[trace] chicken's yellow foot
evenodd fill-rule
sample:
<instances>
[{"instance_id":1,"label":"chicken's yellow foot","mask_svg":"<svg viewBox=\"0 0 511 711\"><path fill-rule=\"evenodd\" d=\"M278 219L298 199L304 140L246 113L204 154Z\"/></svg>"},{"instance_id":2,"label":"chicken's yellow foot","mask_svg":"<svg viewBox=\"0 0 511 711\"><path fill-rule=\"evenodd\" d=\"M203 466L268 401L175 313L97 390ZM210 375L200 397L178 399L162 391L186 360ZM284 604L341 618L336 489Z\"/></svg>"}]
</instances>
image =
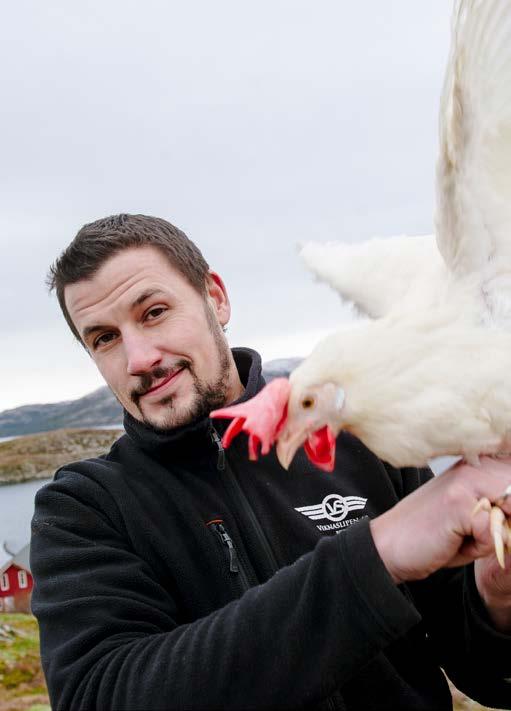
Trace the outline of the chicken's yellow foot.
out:
<instances>
[{"instance_id":1,"label":"chicken's yellow foot","mask_svg":"<svg viewBox=\"0 0 511 711\"><path fill-rule=\"evenodd\" d=\"M511 497L511 483L506 489L502 495L497 501L495 505L500 507L506 500L510 495Z\"/></svg>"},{"instance_id":2,"label":"chicken's yellow foot","mask_svg":"<svg viewBox=\"0 0 511 711\"><path fill-rule=\"evenodd\" d=\"M475 506L472 512L472 516L483 510L489 512L490 516L490 529L494 544L495 552L498 562L501 568L505 569L505 547L511 553L511 530L505 512L500 508L504 502L511 493L511 485L509 485L502 496L492 505L490 501L486 497L482 497Z\"/></svg>"}]
</instances>

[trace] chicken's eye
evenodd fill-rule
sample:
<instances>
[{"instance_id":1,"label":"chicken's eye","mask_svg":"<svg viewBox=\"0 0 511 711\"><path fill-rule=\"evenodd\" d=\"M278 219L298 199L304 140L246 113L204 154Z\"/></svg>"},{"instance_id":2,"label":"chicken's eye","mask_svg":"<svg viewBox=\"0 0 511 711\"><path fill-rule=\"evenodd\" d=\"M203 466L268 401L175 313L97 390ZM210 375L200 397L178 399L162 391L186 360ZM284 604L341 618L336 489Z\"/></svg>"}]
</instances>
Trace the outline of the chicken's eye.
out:
<instances>
[{"instance_id":1,"label":"chicken's eye","mask_svg":"<svg viewBox=\"0 0 511 711\"><path fill-rule=\"evenodd\" d=\"M307 396L302 400L301 404L303 409L310 409L315 406L315 401L313 397L311 396Z\"/></svg>"}]
</instances>

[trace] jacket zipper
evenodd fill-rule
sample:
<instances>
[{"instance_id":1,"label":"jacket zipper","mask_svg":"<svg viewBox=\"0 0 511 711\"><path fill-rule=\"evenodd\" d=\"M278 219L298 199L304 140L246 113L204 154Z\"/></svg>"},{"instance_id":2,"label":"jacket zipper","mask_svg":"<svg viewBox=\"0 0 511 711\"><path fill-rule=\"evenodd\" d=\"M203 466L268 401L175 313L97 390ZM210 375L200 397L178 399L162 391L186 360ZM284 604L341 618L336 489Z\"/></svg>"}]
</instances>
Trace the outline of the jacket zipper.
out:
<instances>
[{"instance_id":1,"label":"jacket zipper","mask_svg":"<svg viewBox=\"0 0 511 711\"><path fill-rule=\"evenodd\" d=\"M228 473L226 469L226 459L225 452L220 437L212 425L210 432L212 441L216 445L218 450L217 459L217 469L224 474L224 478L232 493L234 500L238 504L248 520L260 549L263 553L265 561L268 565L268 578L278 570L277 562L264 533L250 504L240 485L232 471Z\"/></svg>"},{"instance_id":2,"label":"jacket zipper","mask_svg":"<svg viewBox=\"0 0 511 711\"><path fill-rule=\"evenodd\" d=\"M211 426L210 434L212 442L216 445L218 450L217 455L217 469L222 472L225 468L225 451L222 444L221 440L218 434L215 429Z\"/></svg>"},{"instance_id":3,"label":"jacket zipper","mask_svg":"<svg viewBox=\"0 0 511 711\"><path fill-rule=\"evenodd\" d=\"M217 535L222 545L225 546L228 552L229 560L229 572L235 574L239 574L242 585L244 590L249 589L250 585L247 575L242 567L233 541L224 526L222 520L217 520L207 524Z\"/></svg>"}]
</instances>

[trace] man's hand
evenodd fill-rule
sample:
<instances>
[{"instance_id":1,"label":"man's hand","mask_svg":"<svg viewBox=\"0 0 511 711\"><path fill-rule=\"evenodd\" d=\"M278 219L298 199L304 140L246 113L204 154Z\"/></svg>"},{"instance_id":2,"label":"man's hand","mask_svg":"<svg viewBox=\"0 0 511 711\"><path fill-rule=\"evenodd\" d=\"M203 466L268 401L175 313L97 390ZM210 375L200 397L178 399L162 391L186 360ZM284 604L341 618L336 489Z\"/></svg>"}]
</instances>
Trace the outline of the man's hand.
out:
<instances>
[{"instance_id":1,"label":"man's hand","mask_svg":"<svg viewBox=\"0 0 511 711\"><path fill-rule=\"evenodd\" d=\"M491 501L496 501L511 482L511 459L494 459L483 457L479 468L462 463L425 484L388 511L371 521L371 528L376 547L390 574L397 583L425 578L440 568L463 565L480 558L487 559L478 566L479 589L484 601L501 601L511 589L509 574L497 575L493 568L493 541L491 537L488 512L484 510L473 513L479 498L486 497ZM511 496L501 506L507 515L511 515Z\"/></svg>"}]
</instances>

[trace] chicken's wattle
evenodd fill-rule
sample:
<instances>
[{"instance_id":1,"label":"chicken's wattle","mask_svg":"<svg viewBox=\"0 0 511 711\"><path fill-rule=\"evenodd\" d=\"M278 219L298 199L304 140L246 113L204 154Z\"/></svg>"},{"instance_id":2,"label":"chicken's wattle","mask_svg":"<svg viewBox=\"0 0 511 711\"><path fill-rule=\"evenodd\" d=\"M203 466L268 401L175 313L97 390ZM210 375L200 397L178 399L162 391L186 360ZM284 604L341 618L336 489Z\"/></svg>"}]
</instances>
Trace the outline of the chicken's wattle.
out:
<instances>
[{"instance_id":1,"label":"chicken's wattle","mask_svg":"<svg viewBox=\"0 0 511 711\"><path fill-rule=\"evenodd\" d=\"M309 460L319 468L328 472L333 472L335 461L335 436L329 427L326 425L310 435L304 444L304 448Z\"/></svg>"},{"instance_id":2,"label":"chicken's wattle","mask_svg":"<svg viewBox=\"0 0 511 711\"><path fill-rule=\"evenodd\" d=\"M229 447L235 437L241 432L245 432L248 436L248 454L251 461L256 461L260 453L267 454L272 446L277 440L287 420L287 404L291 388L287 378L275 378L254 397L246 402L213 411L210 415L213 418L233 418L222 439L222 444L225 448ZM304 443L305 452L312 463L324 471L330 472L334 469L335 455L335 437L327 425L310 435Z\"/></svg>"}]
</instances>

